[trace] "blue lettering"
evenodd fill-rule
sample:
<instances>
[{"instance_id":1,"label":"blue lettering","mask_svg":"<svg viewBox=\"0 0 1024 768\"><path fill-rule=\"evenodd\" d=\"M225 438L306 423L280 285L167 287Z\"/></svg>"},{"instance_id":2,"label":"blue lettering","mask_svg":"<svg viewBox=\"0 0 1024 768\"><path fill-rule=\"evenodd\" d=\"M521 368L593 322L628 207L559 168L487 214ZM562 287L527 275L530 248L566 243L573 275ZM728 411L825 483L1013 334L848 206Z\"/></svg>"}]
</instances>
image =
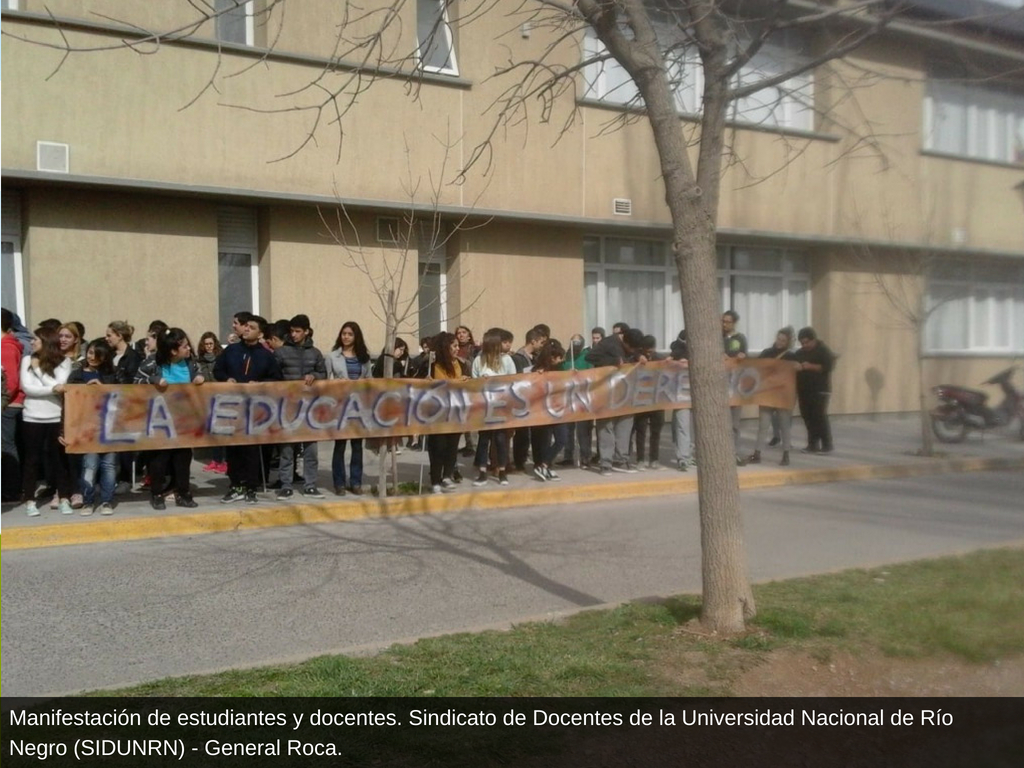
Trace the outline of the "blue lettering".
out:
<instances>
[{"instance_id":1,"label":"blue lettering","mask_svg":"<svg viewBox=\"0 0 1024 768\"><path fill-rule=\"evenodd\" d=\"M329 421L321 421L316 416L316 411L323 406L327 406L329 410L333 411L338 405L338 401L334 398L326 395L322 395L315 398L309 406L307 413L307 422L311 429L328 429L332 428L334 424L333 419Z\"/></svg>"},{"instance_id":2,"label":"blue lettering","mask_svg":"<svg viewBox=\"0 0 1024 768\"><path fill-rule=\"evenodd\" d=\"M402 393L397 391L387 391L382 393L377 397L372 410L373 417L377 424L384 427L388 427L393 426L398 423L399 419L397 415L390 419L385 419L380 413L380 406L388 399L396 399L401 402L402 397Z\"/></svg>"},{"instance_id":3,"label":"blue lettering","mask_svg":"<svg viewBox=\"0 0 1024 768\"><path fill-rule=\"evenodd\" d=\"M213 399L207 426L207 432L212 435L224 435L231 436L235 434L236 424L240 417L240 408L244 402L244 398L240 395L234 394L216 394Z\"/></svg>"},{"instance_id":4,"label":"blue lettering","mask_svg":"<svg viewBox=\"0 0 1024 768\"><path fill-rule=\"evenodd\" d=\"M492 384L489 379L485 381L483 390L486 406L484 422L488 424L504 423L508 417L496 412L509 406L507 402L502 395L507 395L511 390L510 384L506 382L495 382Z\"/></svg>"},{"instance_id":5,"label":"blue lettering","mask_svg":"<svg viewBox=\"0 0 1024 768\"><path fill-rule=\"evenodd\" d=\"M120 433L115 431L118 410L119 406L120 394L116 392L105 394L101 411L102 419L99 439L102 444L127 443L135 443L142 433L136 432L126 432Z\"/></svg>"},{"instance_id":6,"label":"blue lettering","mask_svg":"<svg viewBox=\"0 0 1024 768\"><path fill-rule=\"evenodd\" d=\"M299 400L296 415L292 418L288 418L286 414L286 408L289 402L289 398L283 397L279 400L278 408L282 429L287 432L291 432L297 429L305 420L310 406L310 402L305 396Z\"/></svg>"},{"instance_id":7,"label":"blue lettering","mask_svg":"<svg viewBox=\"0 0 1024 768\"><path fill-rule=\"evenodd\" d=\"M512 383L511 388L511 395L514 401L513 407L511 411L512 415L519 419L529 415L529 391L532 387L532 382L527 380L520 380Z\"/></svg>"},{"instance_id":8,"label":"blue lettering","mask_svg":"<svg viewBox=\"0 0 1024 768\"><path fill-rule=\"evenodd\" d=\"M372 429L371 414L367 412L359 392L351 392L347 397L342 407L342 411L337 423L338 429L344 429L347 423L352 420L357 420L367 430Z\"/></svg>"},{"instance_id":9,"label":"blue lettering","mask_svg":"<svg viewBox=\"0 0 1024 768\"><path fill-rule=\"evenodd\" d=\"M177 435L174 423L163 395L156 395L150 402L147 416L146 437L155 437L158 430L164 431L169 439L176 439Z\"/></svg>"},{"instance_id":10,"label":"blue lettering","mask_svg":"<svg viewBox=\"0 0 1024 768\"><path fill-rule=\"evenodd\" d=\"M554 418L560 418L564 416L567 408L567 399L564 388L561 390L562 394L562 401L561 408L556 407L553 396L555 391L555 382L549 380L546 384L546 392L544 400L544 405L545 409L550 416Z\"/></svg>"},{"instance_id":11,"label":"blue lettering","mask_svg":"<svg viewBox=\"0 0 1024 768\"><path fill-rule=\"evenodd\" d=\"M278 418L278 399L263 395L254 395L249 398L246 431L246 435L259 435L267 432ZM264 418L260 420L262 410Z\"/></svg>"}]
</instances>

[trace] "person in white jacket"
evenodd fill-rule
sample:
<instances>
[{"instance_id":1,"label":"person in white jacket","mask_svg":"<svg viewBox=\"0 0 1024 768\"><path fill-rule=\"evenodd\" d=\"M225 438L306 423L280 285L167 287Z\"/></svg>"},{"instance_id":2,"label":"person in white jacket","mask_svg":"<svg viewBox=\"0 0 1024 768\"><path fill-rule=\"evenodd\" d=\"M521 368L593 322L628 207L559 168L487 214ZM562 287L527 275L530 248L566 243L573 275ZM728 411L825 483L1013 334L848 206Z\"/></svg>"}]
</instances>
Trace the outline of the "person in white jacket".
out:
<instances>
[{"instance_id":1,"label":"person in white jacket","mask_svg":"<svg viewBox=\"0 0 1024 768\"><path fill-rule=\"evenodd\" d=\"M21 387L25 394L23 417L23 435L25 458L23 463L22 490L27 516L34 517L40 514L35 501L36 486L41 467L45 467L51 483L57 490L61 514L73 514L70 498L73 492L73 483L61 438L62 425L63 391L71 371L72 361L63 354L59 345L57 331L51 328L41 327L35 330L32 342L32 355L23 359L21 365Z\"/></svg>"}]
</instances>

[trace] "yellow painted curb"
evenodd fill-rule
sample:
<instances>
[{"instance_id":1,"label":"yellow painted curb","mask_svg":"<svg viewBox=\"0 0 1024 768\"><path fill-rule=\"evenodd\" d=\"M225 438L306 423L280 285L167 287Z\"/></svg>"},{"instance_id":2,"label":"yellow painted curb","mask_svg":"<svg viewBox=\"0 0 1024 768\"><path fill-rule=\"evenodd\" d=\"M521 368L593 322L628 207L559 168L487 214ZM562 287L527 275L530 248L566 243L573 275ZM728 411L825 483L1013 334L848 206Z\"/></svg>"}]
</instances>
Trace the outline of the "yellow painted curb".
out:
<instances>
[{"instance_id":1,"label":"yellow painted curb","mask_svg":"<svg viewBox=\"0 0 1024 768\"><path fill-rule=\"evenodd\" d=\"M316 504L300 503L177 515L82 521L60 525L22 526L8 529L0 542L3 551L239 531L388 517L629 499L694 493L697 489L697 476L658 478L648 474L643 481L623 482L619 479L580 486L545 486L441 495L407 496L379 500L372 498ZM799 470L768 470L740 474L740 489L749 490L855 480L904 478L931 474L1024 468L1024 459L968 458L895 465L867 465Z\"/></svg>"}]
</instances>

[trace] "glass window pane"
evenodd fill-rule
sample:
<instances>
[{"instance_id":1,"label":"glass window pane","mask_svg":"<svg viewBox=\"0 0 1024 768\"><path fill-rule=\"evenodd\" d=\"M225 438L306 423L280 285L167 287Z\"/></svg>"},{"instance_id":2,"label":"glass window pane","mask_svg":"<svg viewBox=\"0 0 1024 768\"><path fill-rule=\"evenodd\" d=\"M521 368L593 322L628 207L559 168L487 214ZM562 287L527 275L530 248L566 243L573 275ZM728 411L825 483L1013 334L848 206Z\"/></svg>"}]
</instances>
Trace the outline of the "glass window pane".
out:
<instances>
[{"instance_id":1,"label":"glass window pane","mask_svg":"<svg viewBox=\"0 0 1024 768\"><path fill-rule=\"evenodd\" d=\"M611 264L646 266L665 266L665 252L663 243L654 241L637 241L609 238L606 242L606 263Z\"/></svg>"},{"instance_id":2,"label":"glass window pane","mask_svg":"<svg viewBox=\"0 0 1024 768\"><path fill-rule=\"evenodd\" d=\"M807 281L801 280L789 280L788 285L788 302L787 315L784 321L784 325L790 325L798 332L800 328L810 325L809 310L809 285Z\"/></svg>"},{"instance_id":3,"label":"glass window pane","mask_svg":"<svg viewBox=\"0 0 1024 768\"><path fill-rule=\"evenodd\" d=\"M810 270L810 261L806 252L788 252L786 255L786 261L788 268L792 273L803 274L809 274Z\"/></svg>"},{"instance_id":4,"label":"glass window pane","mask_svg":"<svg viewBox=\"0 0 1024 768\"><path fill-rule=\"evenodd\" d=\"M417 0L417 28L419 44L419 53L422 64L427 67L440 70L454 70L452 50L451 33L447 23L444 0Z\"/></svg>"},{"instance_id":5,"label":"glass window pane","mask_svg":"<svg viewBox=\"0 0 1024 768\"><path fill-rule=\"evenodd\" d=\"M2 270L0 270L0 279L2 283L2 306L13 312L18 312L15 269L15 258L13 242L4 240L2 244Z\"/></svg>"},{"instance_id":6,"label":"glass window pane","mask_svg":"<svg viewBox=\"0 0 1024 768\"><path fill-rule=\"evenodd\" d=\"M589 346L589 333L591 329L600 325L598 313L598 292L599 288L598 273L586 270L585 275L584 336Z\"/></svg>"},{"instance_id":7,"label":"glass window pane","mask_svg":"<svg viewBox=\"0 0 1024 768\"><path fill-rule=\"evenodd\" d=\"M929 306L931 310L925 327L926 347L933 350L964 350L968 348L968 330L969 326L968 307L968 300L963 286L944 284L932 284L929 290Z\"/></svg>"},{"instance_id":8,"label":"glass window pane","mask_svg":"<svg viewBox=\"0 0 1024 768\"><path fill-rule=\"evenodd\" d=\"M664 303L665 273L615 270L606 270L607 297L606 304L606 316L609 325L622 321L645 332L657 335L662 334L665 326Z\"/></svg>"},{"instance_id":9,"label":"glass window pane","mask_svg":"<svg viewBox=\"0 0 1024 768\"><path fill-rule=\"evenodd\" d=\"M680 284L678 276L674 275L671 280L671 294L666 304L667 338L663 341L659 339L663 347L667 348L671 341L675 339L679 332L685 328L685 320L682 306Z\"/></svg>"},{"instance_id":10,"label":"glass window pane","mask_svg":"<svg viewBox=\"0 0 1024 768\"><path fill-rule=\"evenodd\" d=\"M438 262L426 263L420 262L419 267L419 303L418 320L419 328L418 337L437 335L441 330L441 266Z\"/></svg>"},{"instance_id":11,"label":"glass window pane","mask_svg":"<svg viewBox=\"0 0 1024 768\"><path fill-rule=\"evenodd\" d=\"M733 268L739 270L778 272L782 272L782 255L780 251L768 249L735 249L733 259Z\"/></svg>"},{"instance_id":12,"label":"glass window pane","mask_svg":"<svg viewBox=\"0 0 1024 768\"><path fill-rule=\"evenodd\" d=\"M733 279L733 301L732 308L739 313L741 319L738 330L747 336L750 351L763 349L771 344L778 329L783 326L782 288L783 284L781 277L736 275Z\"/></svg>"},{"instance_id":13,"label":"glass window pane","mask_svg":"<svg viewBox=\"0 0 1024 768\"><path fill-rule=\"evenodd\" d=\"M248 254L232 253L219 253L218 258L218 272L219 323L221 338L225 339L232 333L232 318L237 311L257 311L253 304L252 265L252 256Z\"/></svg>"},{"instance_id":14,"label":"glass window pane","mask_svg":"<svg viewBox=\"0 0 1024 768\"><path fill-rule=\"evenodd\" d=\"M585 238L583 244L583 249L584 261L587 263L598 263L600 260L600 241L596 238Z\"/></svg>"},{"instance_id":15,"label":"glass window pane","mask_svg":"<svg viewBox=\"0 0 1024 768\"><path fill-rule=\"evenodd\" d=\"M219 41L241 44L248 44L247 35L246 2L242 0L215 0L215 10L218 14L216 18L216 36Z\"/></svg>"}]
</instances>

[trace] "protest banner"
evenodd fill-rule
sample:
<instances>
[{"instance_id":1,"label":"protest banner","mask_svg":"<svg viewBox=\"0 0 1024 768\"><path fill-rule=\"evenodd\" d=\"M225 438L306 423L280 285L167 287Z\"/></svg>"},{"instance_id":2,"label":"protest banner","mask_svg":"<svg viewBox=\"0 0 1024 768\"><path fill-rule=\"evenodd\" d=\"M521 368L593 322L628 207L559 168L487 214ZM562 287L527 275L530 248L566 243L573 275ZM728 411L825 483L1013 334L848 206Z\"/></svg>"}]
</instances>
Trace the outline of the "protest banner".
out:
<instances>
[{"instance_id":1,"label":"protest banner","mask_svg":"<svg viewBox=\"0 0 1024 768\"><path fill-rule=\"evenodd\" d=\"M243 384L227 383L177 384L159 388L154 385L73 385L66 388L64 435L69 453L83 453L226 445L274 443L474 431L606 418L658 409L690 408L689 372L685 361L658 362L574 371L534 373L469 380L378 379L317 381L309 386L300 381ZM756 359L727 362L726 380L732 405L753 404L792 409L795 398L795 368L792 362Z\"/></svg>"}]
</instances>

